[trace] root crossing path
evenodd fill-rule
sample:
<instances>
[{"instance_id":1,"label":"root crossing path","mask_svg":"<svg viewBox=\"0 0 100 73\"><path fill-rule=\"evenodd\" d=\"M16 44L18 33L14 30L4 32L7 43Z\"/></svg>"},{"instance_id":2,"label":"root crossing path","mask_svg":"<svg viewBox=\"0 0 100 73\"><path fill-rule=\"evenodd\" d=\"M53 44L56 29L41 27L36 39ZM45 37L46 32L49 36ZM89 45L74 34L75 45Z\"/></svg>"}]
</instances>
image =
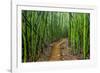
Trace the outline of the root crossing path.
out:
<instances>
[{"instance_id":1,"label":"root crossing path","mask_svg":"<svg viewBox=\"0 0 100 73\"><path fill-rule=\"evenodd\" d=\"M77 56L75 56L71 55L70 50L72 50L68 48L68 39L64 38L66 39L63 39L59 41L55 42L51 44L52 48L51 49L51 54L49 58L50 61L54 61L63 60L77 60Z\"/></svg>"}]
</instances>

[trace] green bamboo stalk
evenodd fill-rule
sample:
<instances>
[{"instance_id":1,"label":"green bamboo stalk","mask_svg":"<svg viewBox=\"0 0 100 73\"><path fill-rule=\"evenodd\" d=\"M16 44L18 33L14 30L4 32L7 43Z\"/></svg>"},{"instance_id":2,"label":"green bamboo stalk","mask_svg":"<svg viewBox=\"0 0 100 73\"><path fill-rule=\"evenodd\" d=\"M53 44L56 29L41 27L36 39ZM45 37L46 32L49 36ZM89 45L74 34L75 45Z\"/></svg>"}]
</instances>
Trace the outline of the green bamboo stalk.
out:
<instances>
[{"instance_id":1,"label":"green bamboo stalk","mask_svg":"<svg viewBox=\"0 0 100 73\"><path fill-rule=\"evenodd\" d=\"M86 57L86 18L85 20L86 16L84 13L84 26L83 31L84 29L83 36L83 56L85 60Z\"/></svg>"}]
</instances>

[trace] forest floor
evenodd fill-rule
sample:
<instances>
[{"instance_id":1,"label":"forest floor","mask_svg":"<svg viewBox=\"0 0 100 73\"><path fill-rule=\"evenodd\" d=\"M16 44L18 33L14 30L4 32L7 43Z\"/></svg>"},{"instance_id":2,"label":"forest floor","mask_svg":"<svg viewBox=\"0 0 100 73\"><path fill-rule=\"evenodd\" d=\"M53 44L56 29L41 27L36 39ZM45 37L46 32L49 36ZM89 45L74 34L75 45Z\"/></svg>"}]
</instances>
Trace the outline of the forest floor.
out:
<instances>
[{"instance_id":1,"label":"forest floor","mask_svg":"<svg viewBox=\"0 0 100 73\"><path fill-rule=\"evenodd\" d=\"M75 60L79 59L79 56L77 56L71 55L71 48L68 47L68 39L64 38L66 39L63 39L57 42L53 43L50 57L49 58L50 61L65 60Z\"/></svg>"},{"instance_id":2,"label":"forest floor","mask_svg":"<svg viewBox=\"0 0 100 73\"><path fill-rule=\"evenodd\" d=\"M81 59L81 56L79 55L80 56L76 55L72 55L71 53L72 49L68 47L68 39L66 38L64 38L58 41L56 41L51 44L50 43L51 49L50 47L51 51L49 55L50 56L43 55L45 56L40 57L42 58L42 61L56 61L69 60L77 60ZM40 61L41 61L41 60L40 59Z\"/></svg>"}]
</instances>

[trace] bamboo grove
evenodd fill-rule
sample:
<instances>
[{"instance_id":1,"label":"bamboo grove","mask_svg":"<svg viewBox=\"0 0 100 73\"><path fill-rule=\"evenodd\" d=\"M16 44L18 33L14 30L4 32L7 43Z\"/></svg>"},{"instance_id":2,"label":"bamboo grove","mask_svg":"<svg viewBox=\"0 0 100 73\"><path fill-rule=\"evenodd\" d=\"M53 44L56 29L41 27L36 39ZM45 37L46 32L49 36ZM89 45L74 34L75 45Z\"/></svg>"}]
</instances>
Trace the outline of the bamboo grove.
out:
<instances>
[{"instance_id":1,"label":"bamboo grove","mask_svg":"<svg viewBox=\"0 0 100 73\"><path fill-rule=\"evenodd\" d=\"M68 45L71 49L72 48L71 54L76 55L82 53L83 60L84 59L89 59L90 49L90 14L88 13L83 13L67 12L61 12L45 11L36 11L26 10L22 10L22 62L36 62L39 58L42 53L44 53L45 49L46 48L50 45L49 44L57 40L60 40L62 38L68 38Z\"/></svg>"}]
</instances>

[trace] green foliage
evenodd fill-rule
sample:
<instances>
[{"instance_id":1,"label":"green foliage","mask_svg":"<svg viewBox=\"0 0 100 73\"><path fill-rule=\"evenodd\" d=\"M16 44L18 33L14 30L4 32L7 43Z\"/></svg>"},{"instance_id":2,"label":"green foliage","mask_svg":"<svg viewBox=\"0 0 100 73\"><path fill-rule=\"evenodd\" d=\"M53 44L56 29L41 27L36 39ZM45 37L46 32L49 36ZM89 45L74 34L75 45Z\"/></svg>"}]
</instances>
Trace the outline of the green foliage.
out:
<instances>
[{"instance_id":1,"label":"green foliage","mask_svg":"<svg viewBox=\"0 0 100 73\"><path fill-rule=\"evenodd\" d=\"M89 19L90 21L89 17L90 18L88 13L82 13L66 12L61 12L39 11L23 10L22 11L22 61L24 62L28 62L37 61L39 58L42 52L43 54L45 49L50 43L51 43L57 40L60 40L62 38L68 38L68 44L70 48L71 46L72 50L72 54L76 55L81 53L81 51L84 59L85 59L89 57L90 40L90 34L89 36L90 31L90 27L89 24L90 26Z\"/></svg>"},{"instance_id":2,"label":"green foliage","mask_svg":"<svg viewBox=\"0 0 100 73\"><path fill-rule=\"evenodd\" d=\"M89 58L90 43L90 31L89 33L90 29L90 22L89 24L90 17L89 13L69 13L70 19L69 24L70 22L69 26L69 30L68 28L69 32L68 32L69 46L73 49L72 52L75 56L76 55L82 53L84 54L82 54L84 59Z\"/></svg>"}]
</instances>

